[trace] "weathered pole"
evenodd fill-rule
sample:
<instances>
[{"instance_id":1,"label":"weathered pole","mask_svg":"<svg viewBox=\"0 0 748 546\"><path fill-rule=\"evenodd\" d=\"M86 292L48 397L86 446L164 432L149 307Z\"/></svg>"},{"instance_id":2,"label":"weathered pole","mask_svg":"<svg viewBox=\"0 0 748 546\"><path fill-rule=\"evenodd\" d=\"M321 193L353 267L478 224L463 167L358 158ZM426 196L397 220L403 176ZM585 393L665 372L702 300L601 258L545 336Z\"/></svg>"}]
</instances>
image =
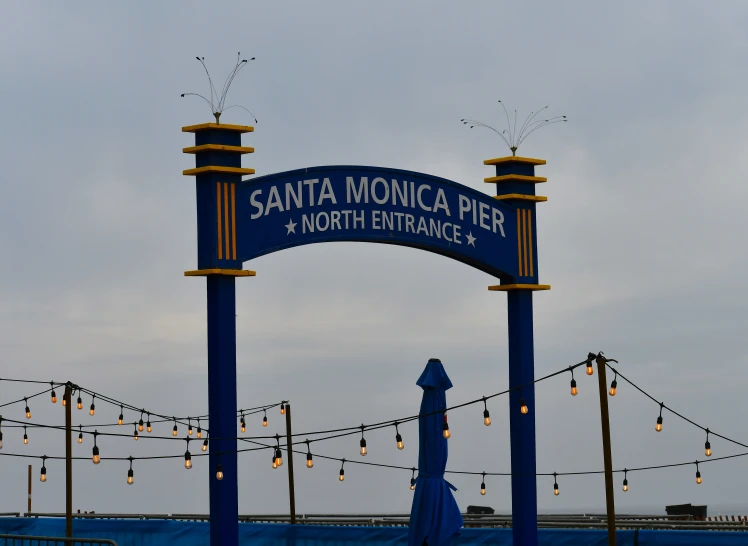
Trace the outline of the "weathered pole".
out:
<instances>
[{"instance_id":1,"label":"weathered pole","mask_svg":"<svg viewBox=\"0 0 748 546\"><path fill-rule=\"evenodd\" d=\"M616 546L616 531L613 474L609 417L607 393L606 365L607 359L600 353L596 358L598 370L600 405L602 431L604 466L606 497L606 504L608 535L608 546Z\"/></svg>"},{"instance_id":2,"label":"weathered pole","mask_svg":"<svg viewBox=\"0 0 748 546\"><path fill-rule=\"evenodd\" d=\"M289 495L290 511L290 520L291 524L296 524L295 493L293 463L293 448L291 422L291 415L290 404L286 402L285 410L286 430L288 466Z\"/></svg>"},{"instance_id":3,"label":"weathered pole","mask_svg":"<svg viewBox=\"0 0 748 546\"><path fill-rule=\"evenodd\" d=\"M72 490L73 486L72 471L72 412L71 387L69 383L65 387L64 395L63 399L65 407L66 439L66 536L68 538L72 538L73 534L72 529Z\"/></svg>"}]
</instances>

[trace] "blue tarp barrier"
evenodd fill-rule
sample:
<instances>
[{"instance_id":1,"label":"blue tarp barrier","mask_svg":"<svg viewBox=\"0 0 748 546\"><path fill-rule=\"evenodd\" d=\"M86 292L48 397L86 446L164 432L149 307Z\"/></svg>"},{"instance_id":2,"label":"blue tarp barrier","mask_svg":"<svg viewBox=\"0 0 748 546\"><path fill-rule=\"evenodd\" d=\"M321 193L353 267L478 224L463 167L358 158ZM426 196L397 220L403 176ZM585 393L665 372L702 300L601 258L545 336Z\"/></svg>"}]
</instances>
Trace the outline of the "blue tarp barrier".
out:
<instances>
[{"instance_id":1,"label":"blue tarp barrier","mask_svg":"<svg viewBox=\"0 0 748 546\"><path fill-rule=\"evenodd\" d=\"M361 544L376 546L407 545L408 527L344 527L276 524L242 523L239 527L240 544L248 546L350 546ZM113 539L120 546L209 546L209 523L166 520L92 520L74 520L74 536ZM748 546L748 532L687 531L618 531L617 546ZM607 546L607 532L603 530L540 529L539 534L539 546ZM48 518L0 518L0 534L15 534L53 536L64 536L65 524L64 519ZM512 534L510 529L462 529L456 545L487 545L512 546Z\"/></svg>"}]
</instances>

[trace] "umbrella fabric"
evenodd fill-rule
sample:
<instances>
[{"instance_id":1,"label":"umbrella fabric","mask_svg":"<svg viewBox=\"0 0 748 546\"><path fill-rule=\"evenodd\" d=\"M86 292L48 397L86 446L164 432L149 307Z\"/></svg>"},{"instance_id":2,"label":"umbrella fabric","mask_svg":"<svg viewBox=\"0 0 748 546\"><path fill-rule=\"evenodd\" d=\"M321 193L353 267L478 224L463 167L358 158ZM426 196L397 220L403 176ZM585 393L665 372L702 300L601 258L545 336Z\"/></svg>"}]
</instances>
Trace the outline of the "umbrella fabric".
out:
<instances>
[{"instance_id":1,"label":"umbrella fabric","mask_svg":"<svg viewBox=\"0 0 748 546\"><path fill-rule=\"evenodd\" d=\"M439 546L448 544L459 534L459 530L463 525L463 519L452 493L455 488L444 479L444 474L448 456L448 441L443 436L443 426L445 415L438 411L446 409L446 390L453 387L440 361L431 358L417 383L424 390L419 414L438 413L419 418L419 450L418 475L411 512L408 540L408 546Z\"/></svg>"}]
</instances>

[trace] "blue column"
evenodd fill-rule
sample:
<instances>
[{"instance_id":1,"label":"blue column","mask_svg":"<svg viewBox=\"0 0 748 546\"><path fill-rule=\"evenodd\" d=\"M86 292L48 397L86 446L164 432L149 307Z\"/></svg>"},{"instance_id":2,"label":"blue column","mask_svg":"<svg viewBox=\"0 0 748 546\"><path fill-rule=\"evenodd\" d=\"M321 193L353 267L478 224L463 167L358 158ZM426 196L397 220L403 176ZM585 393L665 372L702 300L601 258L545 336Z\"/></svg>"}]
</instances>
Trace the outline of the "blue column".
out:
<instances>
[{"instance_id":1,"label":"blue column","mask_svg":"<svg viewBox=\"0 0 748 546\"><path fill-rule=\"evenodd\" d=\"M534 385L518 390L511 390L510 395L510 428L511 450L513 546L537 546L537 506L535 420ZM530 383L534 380L533 311L531 290L513 290L508 292L509 389ZM524 399L529 410L527 414L520 413L521 399Z\"/></svg>"},{"instance_id":2,"label":"blue column","mask_svg":"<svg viewBox=\"0 0 748 546\"><path fill-rule=\"evenodd\" d=\"M210 430L209 454L210 476L210 546L238 546L238 481L236 415L237 401L236 366L235 277L211 274L207 279L208 375ZM218 462L222 464L225 478L220 481L215 478Z\"/></svg>"}]
</instances>

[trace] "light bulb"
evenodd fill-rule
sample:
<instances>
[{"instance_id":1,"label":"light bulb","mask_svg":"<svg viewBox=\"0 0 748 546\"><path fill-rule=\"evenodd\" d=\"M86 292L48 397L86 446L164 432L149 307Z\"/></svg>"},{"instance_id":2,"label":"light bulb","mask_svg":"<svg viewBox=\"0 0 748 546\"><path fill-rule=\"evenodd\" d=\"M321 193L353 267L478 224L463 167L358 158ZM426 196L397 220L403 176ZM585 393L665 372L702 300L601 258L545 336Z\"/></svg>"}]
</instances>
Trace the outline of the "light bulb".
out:
<instances>
[{"instance_id":1,"label":"light bulb","mask_svg":"<svg viewBox=\"0 0 748 546\"><path fill-rule=\"evenodd\" d=\"M172 435L176 437L178 433L178 428L176 424L176 422L173 428Z\"/></svg>"},{"instance_id":2,"label":"light bulb","mask_svg":"<svg viewBox=\"0 0 748 546\"><path fill-rule=\"evenodd\" d=\"M481 489L480 493L481 495L485 495L486 493L485 485L483 482L481 485Z\"/></svg>"},{"instance_id":3,"label":"light bulb","mask_svg":"<svg viewBox=\"0 0 748 546\"><path fill-rule=\"evenodd\" d=\"M313 462L312 454L308 452L307 457L306 464L307 468L312 468L314 463Z\"/></svg>"},{"instance_id":4,"label":"light bulb","mask_svg":"<svg viewBox=\"0 0 748 546\"><path fill-rule=\"evenodd\" d=\"M137 427L135 427L134 430L134 440L137 441L139 440L139 437Z\"/></svg>"},{"instance_id":5,"label":"light bulb","mask_svg":"<svg viewBox=\"0 0 748 546\"><path fill-rule=\"evenodd\" d=\"M118 424L120 427L123 423L123 421L124 417L122 413L121 413L118 418Z\"/></svg>"},{"instance_id":6,"label":"light bulb","mask_svg":"<svg viewBox=\"0 0 748 546\"><path fill-rule=\"evenodd\" d=\"M222 468L222 465L219 463L218 462L216 474L216 479L220 481L221 480L222 480L224 476Z\"/></svg>"},{"instance_id":7,"label":"light bulb","mask_svg":"<svg viewBox=\"0 0 748 546\"><path fill-rule=\"evenodd\" d=\"M28 406L26 406L25 411L25 415L27 419L29 419L33 416L32 415Z\"/></svg>"},{"instance_id":8,"label":"light bulb","mask_svg":"<svg viewBox=\"0 0 748 546\"><path fill-rule=\"evenodd\" d=\"M99 448L95 445L93 448L93 463L98 465L100 462Z\"/></svg>"},{"instance_id":9,"label":"light bulb","mask_svg":"<svg viewBox=\"0 0 748 546\"><path fill-rule=\"evenodd\" d=\"M267 416L264 416L263 421L263 427L267 427L268 425L268 421Z\"/></svg>"},{"instance_id":10,"label":"light bulb","mask_svg":"<svg viewBox=\"0 0 748 546\"><path fill-rule=\"evenodd\" d=\"M66 407L67 403L66 405L66 401L64 397L63 396L62 402L62 406L65 407Z\"/></svg>"},{"instance_id":11,"label":"light bulb","mask_svg":"<svg viewBox=\"0 0 748 546\"><path fill-rule=\"evenodd\" d=\"M127 479L127 484L132 485L134 482L134 473L132 469L130 469L128 470Z\"/></svg>"},{"instance_id":12,"label":"light bulb","mask_svg":"<svg viewBox=\"0 0 748 546\"><path fill-rule=\"evenodd\" d=\"M82 433L83 432L79 433L78 440L77 440L79 444L82 444L83 440L83 436Z\"/></svg>"},{"instance_id":13,"label":"light bulb","mask_svg":"<svg viewBox=\"0 0 748 546\"><path fill-rule=\"evenodd\" d=\"M489 412L486 408L483 413L484 419L484 425L486 426L490 426L491 424L491 420Z\"/></svg>"},{"instance_id":14,"label":"light bulb","mask_svg":"<svg viewBox=\"0 0 748 546\"><path fill-rule=\"evenodd\" d=\"M615 396L617 391L617 380L614 379L611 384L609 391L610 396Z\"/></svg>"},{"instance_id":15,"label":"light bulb","mask_svg":"<svg viewBox=\"0 0 748 546\"><path fill-rule=\"evenodd\" d=\"M706 441L705 444L705 455L709 458L712 454L711 446L709 441Z\"/></svg>"},{"instance_id":16,"label":"light bulb","mask_svg":"<svg viewBox=\"0 0 748 546\"><path fill-rule=\"evenodd\" d=\"M191 469L192 467L191 455L189 451L185 451L185 463L184 465L186 469Z\"/></svg>"},{"instance_id":17,"label":"light bulb","mask_svg":"<svg viewBox=\"0 0 748 546\"><path fill-rule=\"evenodd\" d=\"M529 410L524 398L521 398L520 403L520 410L522 414L526 414L530 411Z\"/></svg>"},{"instance_id":18,"label":"light bulb","mask_svg":"<svg viewBox=\"0 0 748 546\"><path fill-rule=\"evenodd\" d=\"M93 402L90 407L89 414L92 416L96 415L95 414L95 406Z\"/></svg>"},{"instance_id":19,"label":"light bulb","mask_svg":"<svg viewBox=\"0 0 748 546\"><path fill-rule=\"evenodd\" d=\"M366 456L368 452L367 449L366 444L366 440L362 438L360 441L360 453L362 456Z\"/></svg>"},{"instance_id":20,"label":"light bulb","mask_svg":"<svg viewBox=\"0 0 748 546\"><path fill-rule=\"evenodd\" d=\"M702 482L701 474L698 470L696 473L696 482L697 484L701 484Z\"/></svg>"},{"instance_id":21,"label":"light bulb","mask_svg":"<svg viewBox=\"0 0 748 546\"><path fill-rule=\"evenodd\" d=\"M198 426L197 431L196 437L198 438L202 438L202 431L200 426ZM149 431L150 433L150 430Z\"/></svg>"},{"instance_id":22,"label":"light bulb","mask_svg":"<svg viewBox=\"0 0 748 546\"><path fill-rule=\"evenodd\" d=\"M577 385L575 379L572 379L570 383L571 390L570 391L572 396L576 396L578 393Z\"/></svg>"},{"instance_id":23,"label":"light bulb","mask_svg":"<svg viewBox=\"0 0 748 546\"><path fill-rule=\"evenodd\" d=\"M40 480L42 482L46 482L47 480L46 472L46 468L44 465L41 469Z\"/></svg>"},{"instance_id":24,"label":"light bulb","mask_svg":"<svg viewBox=\"0 0 748 546\"><path fill-rule=\"evenodd\" d=\"M285 414L285 405L283 402L280 407L280 414L283 415Z\"/></svg>"},{"instance_id":25,"label":"light bulb","mask_svg":"<svg viewBox=\"0 0 748 546\"><path fill-rule=\"evenodd\" d=\"M202 451L207 451L208 447L208 441L209 440L205 439L201 448Z\"/></svg>"},{"instance_id":26,"label":"light bulb","mask_svg":"<svg viewBox=\"0 0 748 546\"><path fill-rule=\"evenodd\" d=\"M150 421L148 421L146 425L146 429L148 433L151 433L152 431L152 427Z\"/></svg>"},{"instance_id":27,"label":"light bulb","mask_svg":"<svg viewBox=\"0 0 748 546\"><path fill-rule=\"evenodd\" d=\"M278 467L277 462L274 458L272 465L272 468L275 469Z\"/></svg>"},{"instance_id":28,"label":"light bulb","mask_svg":"<svg viewBox=\"0 0 748 546\"><path fill-rule=\"evenodd\" d=\"M415 488L415 479L413 478L411 478L410 485L410 489L412 492Z\"/></svg>"},{"instance_id":29,"label":"light bulb","mask_svg":"<svg viewBox=\"0 0 748 546\"><path fill-rule=\"evenodd\" d=\"M624 479L623 484L622 490L625 492L628 491L628 483L627 479Z\"/></svg>"},{"instance_id":30,"label":"light bulb","mask_svg":"<svg viewBox=\"0 0 748 546\"><path fill-rule=\"evenodd\" d=\"M559 493L558 485L556 484L554 484L554 495L557 496L561 493Z\"/></svg>"},{"instance_id":31,"label":"light bulb","mask_svg":"<svg viewBox=\"0 0 748 546\"><path fill-rule=\"evenodd\" d=\"M57 402L57 396L55 391L53 390L51 393L51 401L53 404Z\"/></svg>"},{"instance_id":32,"label":"light bulb","mask_svg":"<svg viewBox=\"0 0 748 546\"><path fill-rule=\"evenodd\" d=\"M662 424L663 420L662 416L659 416L657 420L657 423L655 429L658 432L662 431Z\"/></svg>"},{"instance_id":33,"label":"light bulb","mask_svg":"<svg viewBox=\"0 0 748 546\"><path fill-rule=\"evenodd\" d=\"M242 433L246 432L246 427L243 421L241 427L241 431Z\"/></svg>"},{"instance_id":34,"label":"light bulb","mask_svg":"<svg viewBox=\"0 0 748 546\"><path fill-rule=\"evenodd\" d=\"M83 405L81 397L78 397L77 402L77 408L78 410L82 410Z\"/></svg>"},{"instance_id":35,"label":"light bulb","mask_svg":"<svg viewBox=\"0 0 748 546\"><path fill-rule=\"evenodd\" d=\"M403 450L404 448L404 444L403 442L402 437L398 432L396 435L396 441L398 450Z\"/></svg>"},{"instance_id":36,"label":"light bulb","mask_svg":"<svg viewBox=\"0 0 748 546\"><path fill-rule=\"evenodd\" d=\"M138 425L138 429L140 432L144 431L144 422L142 418L139 421Z\"/></svg>"},{"instance_id":37,"label":"light bulb","mask_svg":"<svg viewBox=\"0 0 748 546\"><path fill-rule=\"evenodd\" d=\"M587 362L586 374L590 376L593 375L594 371L591 362Z\"/></svg>"},{"instance_id":38,"label":"light bulb","mask_svg":"<svg viewBox=\"0 0 748 546\"><path fill-rule=\"evenodd\" d=\"M448 424L445 419L445 421L443 424L443 436L445 439L449 439L451 436L451 435Z\"/></svg>"},{"instance_id":39,"label":"light bulb","mask_svg":"<svg viewBox=\"0 0 748 546\"><path fill-rule=\"evenodd\" d=\"M27 434L24 434L23 441L23 442L26 446L28 443L28 438Z\"/></svg>"},{"instance_id":40,"label":"light bulb","mask_svg":"<svg viewBox=\"0 0 748 546\"><path fill-rule=\"evenodd\" d=\"M345 477L344 471L345 470L341 469L339 475L339 481L344 481Z\"/></svg>"},{"instance_id":41,"label":"light bulb","mask_svg":"<svg viewBox=\"0 0 748 546\"><path fill-rule=\"evenodd\" d=\"M282 454L280 449L276 447L275 454L275 461L278 467L283 465Z\"/></svg>"}]
</instances>

